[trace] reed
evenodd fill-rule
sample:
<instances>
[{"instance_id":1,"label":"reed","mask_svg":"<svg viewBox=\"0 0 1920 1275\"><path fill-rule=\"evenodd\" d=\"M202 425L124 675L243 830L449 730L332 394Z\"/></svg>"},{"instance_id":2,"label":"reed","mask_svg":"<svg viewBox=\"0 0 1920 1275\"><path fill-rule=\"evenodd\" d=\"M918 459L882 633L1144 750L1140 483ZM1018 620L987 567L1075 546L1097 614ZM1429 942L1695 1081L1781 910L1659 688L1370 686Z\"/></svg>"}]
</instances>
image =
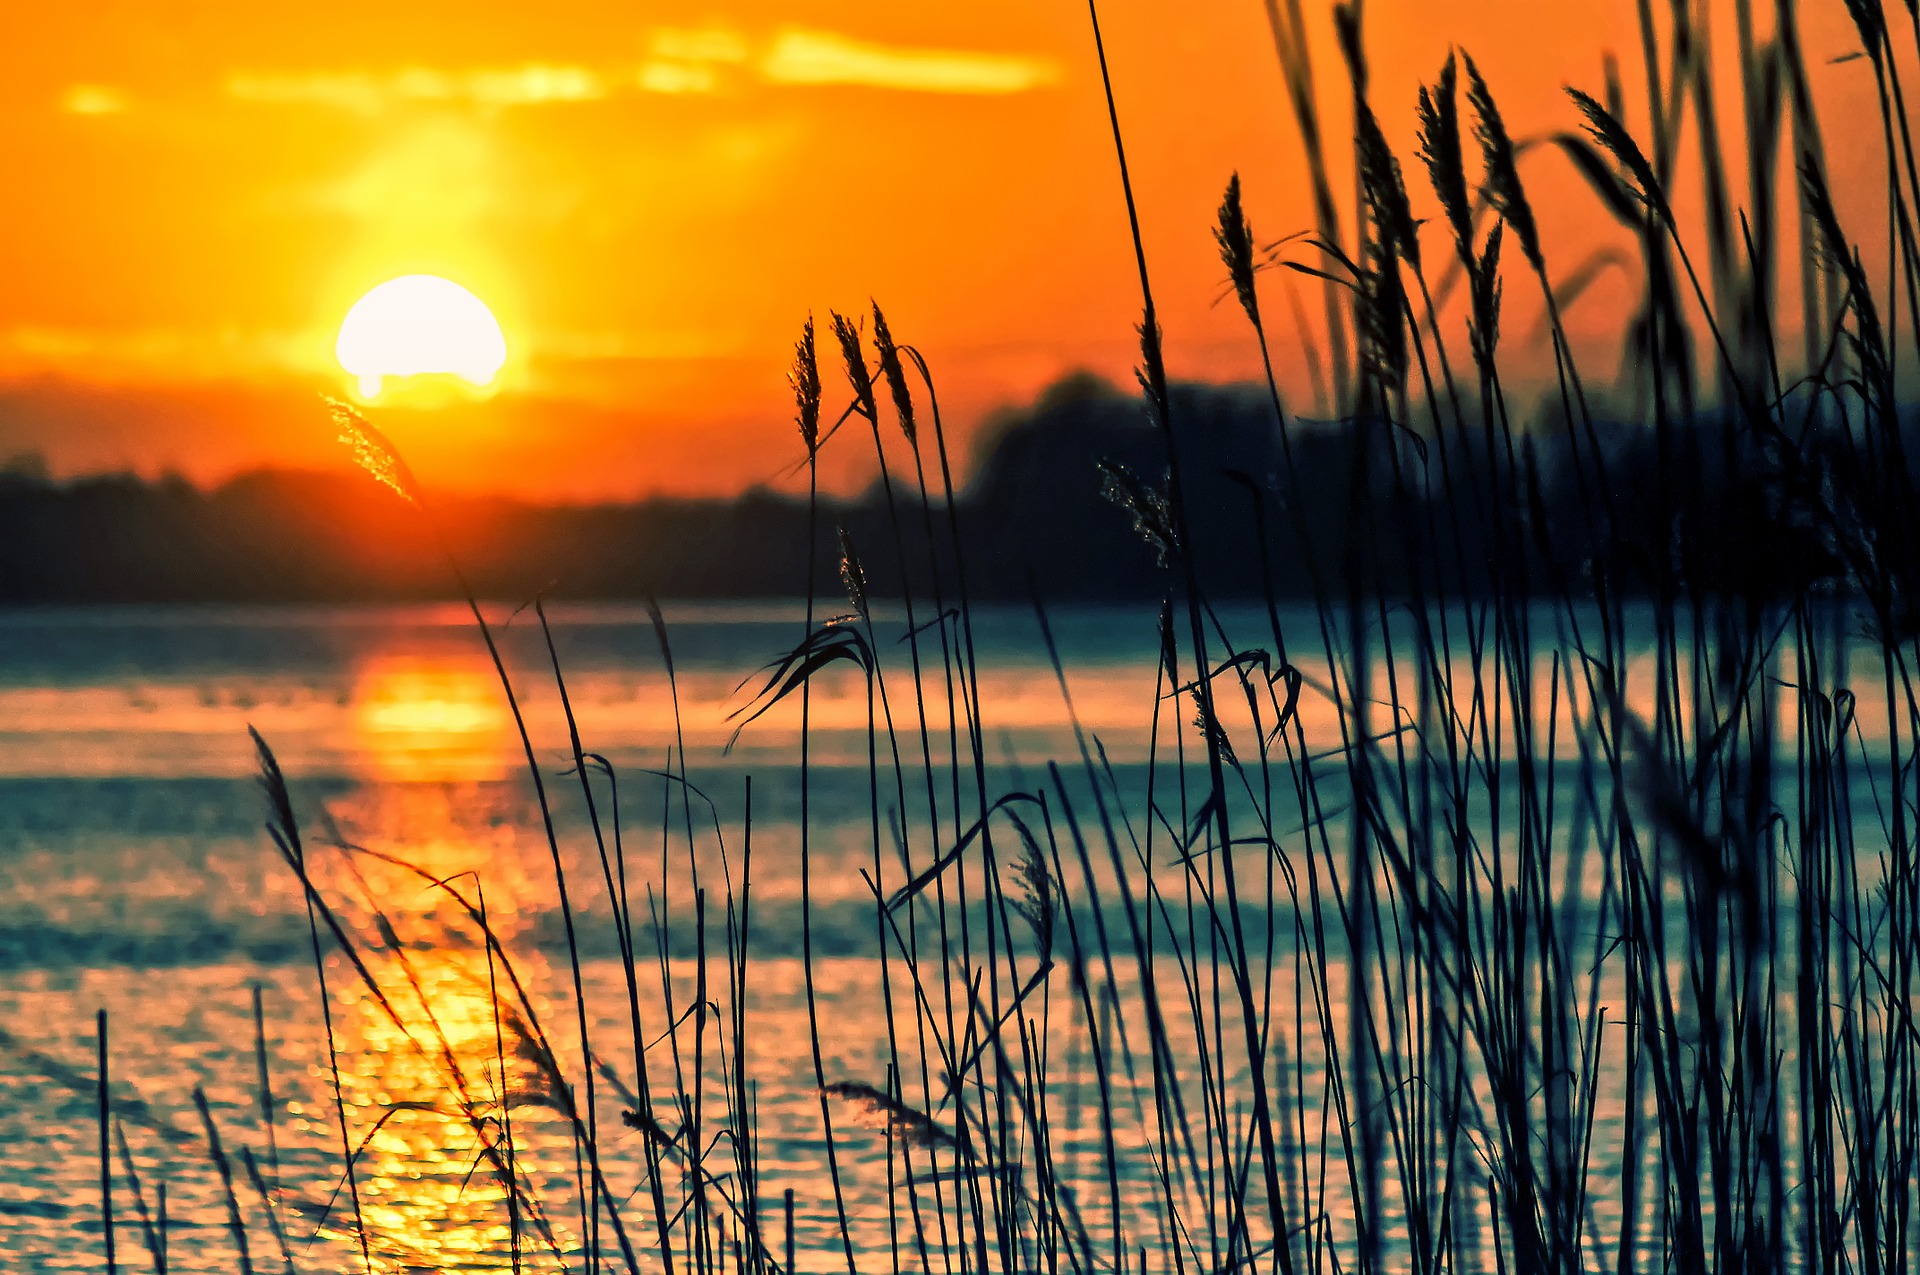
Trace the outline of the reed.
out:
<instances>
[{"instance_id":1,"label":"reed","mask_svg":"<svg viewBox=\"0 0 1920 1275\"><path fill-rule=\"evenodd\" d=\"M103 1008L96 1013L96 1033L98 1076L96 1099L98 1130L101 1216L105 1263L110 1274L117 1270L112 1191L113 1174L109 1139L110 1113L108 1015Z\"/></svg>"}]
</instances>

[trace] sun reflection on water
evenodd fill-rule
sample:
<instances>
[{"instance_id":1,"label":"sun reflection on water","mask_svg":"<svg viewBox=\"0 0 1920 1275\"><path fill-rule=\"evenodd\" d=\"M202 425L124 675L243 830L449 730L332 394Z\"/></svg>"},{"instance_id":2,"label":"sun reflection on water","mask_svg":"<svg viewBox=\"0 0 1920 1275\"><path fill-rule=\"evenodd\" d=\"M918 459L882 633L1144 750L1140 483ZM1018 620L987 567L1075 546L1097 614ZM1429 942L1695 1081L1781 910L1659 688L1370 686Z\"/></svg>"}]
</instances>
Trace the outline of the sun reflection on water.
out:
<instances>
[{"instance_id":1,"label":"sun reflection on water","mask_svg":"<svg viewBox=\"0 0 1920 1275\"><path fill-rule=\"evenodd\" d=\"M380 841L346 850L329 868L333 896L354 901L342 910L367 978L344 966L335 1027L342 1091L358 1152L359 1202L375 1260L388 1270L547 1268L573 1245L565 1226L545 1214L537 1201L566 1197L551 1187L570 1178L570 1127L552 1056L540 1032L544 963L519 945L527 912L541 907L540 888L526 872L509 827L490 838L460 831L456 814L469 789L446 784L410 784L369 791L373 809L342 809L345 821L393 831ZM357 1247L345 1212L329 1230Z\"/></svg>"},{"instance_id":2,"label":"sun reflection on water","mask_svg":"<svg viewBox=\"0 0 1920 1275\"><path fill-rule=\"evenodd\" d=\"M484 661L383 656L372 660L360 670L354 695L354 721L357 738L375 777L393 780L484 780L501 778L512 761L512 724L498 682Z\"/></svg>"}]
</instances>

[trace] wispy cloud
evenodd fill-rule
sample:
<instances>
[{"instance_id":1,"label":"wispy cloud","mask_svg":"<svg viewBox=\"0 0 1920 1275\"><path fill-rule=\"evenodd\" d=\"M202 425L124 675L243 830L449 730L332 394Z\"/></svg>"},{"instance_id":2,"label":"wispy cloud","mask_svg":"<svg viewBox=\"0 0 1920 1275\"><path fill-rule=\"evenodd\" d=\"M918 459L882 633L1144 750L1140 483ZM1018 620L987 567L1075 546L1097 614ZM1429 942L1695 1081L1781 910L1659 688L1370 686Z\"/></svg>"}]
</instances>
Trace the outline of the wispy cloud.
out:
<instances>
[{"instance_id":1,"label":"wispy cloud","mask_svg":"<svg viewBox=\"0 0 1920 1275\"><path fill-rule=\"evenodd\" d=\"M677 94L714 92L719 86L719 77L712 66L696 63L657 59L644 64L638 73L636 83L641 90L654 93Z\"/></svg>"},{"instance_id":2,"label":"wispy cloud","mask_svg":"<svg viewBox=\"0 0 1920 1275\"><path fill-rule=\"evenodd\" d=\"M889 46L822 31L788 30L776 39L759 66L765 79L779 84L856 85L907 91L956 94L1013 94L1048 85L1059 80L1058 66L1049 59L1024 56L957 50Z\"/></svg>"},{"instance_id":3,"label":"wispy cloud","mask_svg":"<svg viewBox=\"0 0 1920 1275\"><path fill-rule=\"evenodd\" d=\"M455 103L490 108L547 103L591 101L608 96L608 83L598 72L576 65L529 64L514 68L477 68L454 72L417 66L382 75L359 71L282 74L237 74L230 77L226 88L231 95L244 101L321 105L371 115L403 103Z\"/></svg>"},{"instance_id":4,"label":"wispy cloud","mask_svg":"<svg viewBox=\"0 0 1920 1275\"><path fill-rule=\"evenodd\" d=\"M747 61L751 52L748 42L739 32L724 27L712 27L700 29L660 28L654 32L651 41L651 52L656 58L671 59L699 63L737 64Z\"/></svg>"},{"instance_id":5,"label":"wispy cloud","mask_svg":"<svg viewBox=\"0 0 1920 1275\"><path fill-rule=\"evenodd\" d=\"M315 105L371 116L407 105L465 105L486 110L539 104L596 101L628 92L677 95L720 92L742 75L776 86L855 85L888 90L949 94L1002 95L1024 92L1058 82L1060 69L1051 59L1016 54L887 45L829 31L789 28L758 47L740 32L726 27L655 29L646 58L637 68L532 63L517 67L452 70L416 66L382 74L363 70L233 74L225 85L230 96L249 102ZM124 104L114 91L97 86L76 86L68 93L67 110L101 114Z\"/></svg>"},{"instance_id":6,"label":"wispy cloud","mask_svg":"<svg viewBox=\"0 0 1920 1275\"><path fill-rule=\"evenodd\" d=\"M324 334L242 329L232 326L201 328L174 326L106 329L29 324L0 328L0 381L49 374L96 382L195 380L278 372L306 373L319 364L314 352L323 347Z\"/></svg>"},{"instance_id":7,"label":"wispy cloud","mask_svg":"<svg viewBox=\"0 0 1920 1275\"><path fill-rule=\"evenodd\" d=\"M723 27L711 27L699 29L661 28L654 31L650 44L650 58L640 69L636 78L637 87L646 92L671 94L710 93L722 88L723 70L747 61L752 52L747 41L739 32Z\"/></svg>"}]
</instances>

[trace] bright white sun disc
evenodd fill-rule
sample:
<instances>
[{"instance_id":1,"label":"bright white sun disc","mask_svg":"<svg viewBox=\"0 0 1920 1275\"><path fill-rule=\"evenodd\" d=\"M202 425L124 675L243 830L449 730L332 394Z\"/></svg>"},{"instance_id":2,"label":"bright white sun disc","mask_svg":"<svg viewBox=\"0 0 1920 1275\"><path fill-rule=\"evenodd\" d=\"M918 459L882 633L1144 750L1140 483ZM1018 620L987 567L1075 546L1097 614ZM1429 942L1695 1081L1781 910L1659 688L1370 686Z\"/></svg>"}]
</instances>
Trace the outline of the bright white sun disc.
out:
<instances>
[{"instance_id":1,"label":"bright white sun disc","mask_svg":"<svg viewBox=\"0 0 1920 1275\"><path fill-rule=\"evenodd\" d=\"M385 378L449 373L479 387L492 382L506 361L505 339L496 318L476 295L453 281L435 275L415 274L393 278L369 290L346 314L337 337L336 357L343 368L358 379L363 396L377 396Z\"/></svg>"}]
</instances>

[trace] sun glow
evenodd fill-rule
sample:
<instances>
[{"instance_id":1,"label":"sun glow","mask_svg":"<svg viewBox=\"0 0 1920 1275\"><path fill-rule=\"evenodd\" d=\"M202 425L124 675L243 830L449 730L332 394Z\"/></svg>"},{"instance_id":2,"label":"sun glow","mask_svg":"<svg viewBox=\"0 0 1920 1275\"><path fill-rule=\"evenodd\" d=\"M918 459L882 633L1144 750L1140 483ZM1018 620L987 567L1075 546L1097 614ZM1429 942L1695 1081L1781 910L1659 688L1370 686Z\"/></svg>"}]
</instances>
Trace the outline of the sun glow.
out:
<instances>
[{"instance_id":1,"label":"sun glow","mask_svg":"<svg viewBox=\"0 0 1920 1275\"><path fill-rule=\"evenodd\" d=\"M355 724L359 742L375 774L387 779L440 781L496 779L507 767L510 722L501 706L489 668L475 663L397 657L377 659L361 671L355 694Z\"/></svg>"},{"instance_id":2,"label":"sun glow","mask_svg":"<svg viewBox=\"0 0 1920 1275\"><path fill-rule=\"evenodd\" d=\"M343 368L358 380L361 396L371 399L379 394L386 379L426 375L453 375L479 388L491 384L506 361L506 343L499 323L483 301L461 285L436 275L413 274L394 278L371 289L352 306L342 323L336 343L336 357Z\"/></svg>"}]
</instances>

